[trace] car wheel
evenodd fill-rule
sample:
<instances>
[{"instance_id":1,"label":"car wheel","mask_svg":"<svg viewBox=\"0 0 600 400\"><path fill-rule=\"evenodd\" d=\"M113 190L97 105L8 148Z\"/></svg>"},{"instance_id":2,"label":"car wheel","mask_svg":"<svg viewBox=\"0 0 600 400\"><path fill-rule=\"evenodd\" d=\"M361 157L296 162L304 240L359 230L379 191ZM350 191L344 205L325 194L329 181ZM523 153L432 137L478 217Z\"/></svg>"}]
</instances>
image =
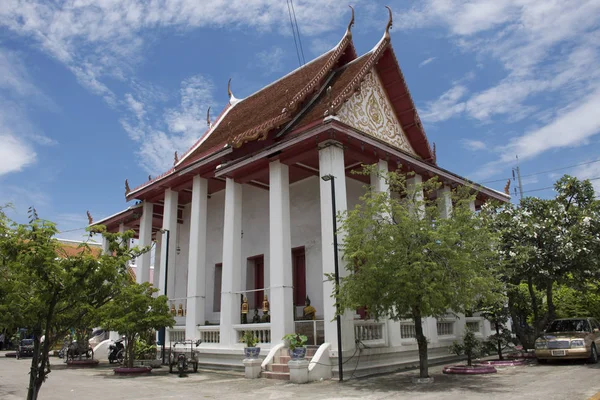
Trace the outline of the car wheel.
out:
<instances>
[{"instance_id":1,"label":"car wheel","mask_svg":"<svg viewBox=\"0 0 600 400\"><path fill-rule=\"evenodd\" d=\"M537 359L538 364L547 364L548 360L546 359Z\"/></svg>"},{"instance_id":2,"label":"car wheel","mask_svg":"<svg viewBox=\"0 0 600 400\"><path fill-rule=\"evenodd\" d=\"M594 364L598 363L598 355L597 350L595 344L592 344L591 349L589 360L590 363Z\"/></svg>"}]
</instances>

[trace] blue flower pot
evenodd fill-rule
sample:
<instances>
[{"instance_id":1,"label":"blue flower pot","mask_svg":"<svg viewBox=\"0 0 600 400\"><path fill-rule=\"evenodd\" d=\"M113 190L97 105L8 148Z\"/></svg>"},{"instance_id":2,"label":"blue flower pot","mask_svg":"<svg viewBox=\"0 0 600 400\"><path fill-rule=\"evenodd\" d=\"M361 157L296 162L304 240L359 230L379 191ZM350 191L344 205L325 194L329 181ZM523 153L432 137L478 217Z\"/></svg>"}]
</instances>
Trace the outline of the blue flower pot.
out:
<instances>
[{"instance_id":1,"label":"blue flower pot","mask_svg":"<svg viewBox=\"0 0 600 400\"><path fill-rule=\"evenodd\" d=\"M305 358L306 356L306 351L307 351L306 347L298 347L293 350L290 349L289 352L290 358L293 360L300 360Z\"/></svg>"},{"instance_id":2,"label":"blue flower pot","mask_svg":"<svg viewBox=\"0 0 600 400\"><path fill-rule=\"evenodd\" d=\"M245 357L249 359L256 359L260 353L261 348L259 347L245 347L244 350Z\"/></svg>"}]
</instances>

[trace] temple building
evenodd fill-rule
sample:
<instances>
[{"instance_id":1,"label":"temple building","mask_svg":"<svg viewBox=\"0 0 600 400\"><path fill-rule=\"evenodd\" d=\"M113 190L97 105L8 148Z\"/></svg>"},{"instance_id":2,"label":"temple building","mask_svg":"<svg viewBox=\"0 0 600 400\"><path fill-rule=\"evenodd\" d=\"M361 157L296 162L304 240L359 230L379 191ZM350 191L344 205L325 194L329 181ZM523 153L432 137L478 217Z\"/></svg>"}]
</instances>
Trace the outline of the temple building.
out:
<instances>
[{"instance_id":1,"label":"temple building","mask_svg":"<svg viewBox=\"0 0 600 400\"><path fill-rule=\"evenodd\" d=\"M364 164L375 164L383 171L415 172L409 181L413 184L436 176L443 185L437 196L446 196L457 186L470 186L478 194L471 207L475 212L486 200L510 201L509 196L472 182L437 165L435 147L429 143L390 41L391 16L381 39L368 53L358 56L351 37L354 13L346 31L336 47L242 100L235 98L229 85L229 102L214 121L207 114L207 131L179 158L176 153L173 168L131 190L126 182L126 200L137 204L98 222L112 232L134 229L141 245L155 244L154 285L167 295L177 323L167 334L166 344L175 339L201 339L201 363L241 366L243 344L239 342L243 331L251 329L259 337L265 375L272 373L269 364L274 362L284 333L301 332L309 336L309 344L321 346L316 356L321 365L333 361L328 373L335 374L338 345L332 284L323 275L334 272L332 185L321 177L333 175L336 210L340 212L354 207L369 183L379 190L388 190L381 178L350 173ZM370 321L364 313L348 310L341 321L343 357L350 358L360 344L362 356L357 371L380 370L416 357L415 327L411 321ZM447 355L447 346L463 334L466 324L483 337L489 335L489 324L480 317L448 314L447 318L427 318L425 326L433 358L437 353ZM139 283L150 279L151 252L137 259L136 276ZM315 310L307 319L303 314L307 296ZM452 201L445 201L444 213L451 212ZM340 273L346 273L340 254Z\"/></svg>"}]
</instances>

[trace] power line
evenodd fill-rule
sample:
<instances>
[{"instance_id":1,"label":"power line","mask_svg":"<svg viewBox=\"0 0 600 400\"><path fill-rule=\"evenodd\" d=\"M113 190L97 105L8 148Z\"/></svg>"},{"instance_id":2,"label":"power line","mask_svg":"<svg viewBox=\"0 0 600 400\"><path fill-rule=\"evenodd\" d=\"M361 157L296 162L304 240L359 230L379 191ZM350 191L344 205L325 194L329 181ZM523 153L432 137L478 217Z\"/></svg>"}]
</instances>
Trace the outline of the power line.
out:
<instances>
[{"instance_id":1,"label":"power line","mask_svg":"<svg viewBox=\"0 0 600 400\"><path fill-rule=\"evenodd\" d=\"M293 35L298 61L300 66L302 65L300 54L296 37L296 30L295 30L293 21L292 16L291 8L290 4L290 0L287 0L288 13L289 15L290 23Z\"/></svg>"},{"instance_id":2,"label":"power line","mask_svg":"<svg viewBox=\"0 0 600 400\"><path fill-rule=\"evenodd\" d=\"M540 191L554 188L554 186L550 186L548 187L540 188L528 190L523 192L524 193L526 193ZM582 180L587 180L592 181L600 179L600 175L599 177L584 179Z\"/></svg>"},{"instance_id":3,"label":"power line","mask_svg":"<svg viewBox=\"0 0 600 400\"><path fill-rule=\"evenodd\" d=\"M300 47L300 51L302 58L302 65L306 64L301 38L295 12L295 9L293 4L293 0L289 0L291 7L295 25L298 39L298 42Z\"/></svg>"},{"instance_id":4,"label":"power line","mask_svg":"<svg viewBox=\"0 0 600 400\"><path fill-rule=\"evenodd\" d=\"M590 164L598 162L600 162L600 158L595 160L586 162L562 167L554 169L543 171L538 172L521 176L522 178L525 177L535 176L538 175L557 171L576 167ZM511 179L510 177L506 177L504 178L481 182L481 184L492 183L503 182L507 180L507 179Z\"/></svg>"}]
</instances>

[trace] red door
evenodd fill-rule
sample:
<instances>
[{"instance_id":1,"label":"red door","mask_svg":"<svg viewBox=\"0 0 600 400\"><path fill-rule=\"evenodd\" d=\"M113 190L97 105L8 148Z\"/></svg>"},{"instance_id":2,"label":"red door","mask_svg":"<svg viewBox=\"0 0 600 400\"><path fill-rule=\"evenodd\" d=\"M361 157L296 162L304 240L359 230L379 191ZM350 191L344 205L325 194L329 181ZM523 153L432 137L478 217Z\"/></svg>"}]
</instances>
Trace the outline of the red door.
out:
<instances>
[{"instance_id":1,"label":"red door","mask_svg":"<svg viewBox=\"0 0 600 400\"><path fill-rule=\"evenodd\" d=\"M260 255L254 259L254 289L259 289L264 288L264 256ZM263 299L264 297L264 291L260 291L254 292L254 308L262 308Z\"/></svg>"},{"instance_id":2,"label":"red door","mask_svg":"<svg viewBox=\"0 0 600 400\"><path fill-rule=\"evenodd\" d=\"M306 290L306 275L305 252L304 247L292 250L293 268L293 286L294 306L305 306Z\"/></svg>"}]
</instances>

